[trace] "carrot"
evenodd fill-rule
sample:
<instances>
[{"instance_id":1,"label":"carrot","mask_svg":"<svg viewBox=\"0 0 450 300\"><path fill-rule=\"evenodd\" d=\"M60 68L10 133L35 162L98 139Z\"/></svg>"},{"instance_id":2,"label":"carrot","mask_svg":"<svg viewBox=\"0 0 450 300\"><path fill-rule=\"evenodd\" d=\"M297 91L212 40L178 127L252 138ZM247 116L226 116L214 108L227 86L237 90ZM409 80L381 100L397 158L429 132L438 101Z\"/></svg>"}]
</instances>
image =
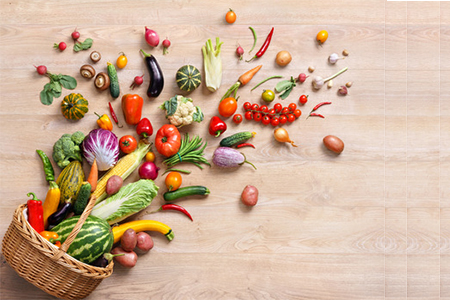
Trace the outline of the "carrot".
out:
<instances>
[{"instance_id":1,"label":"carrot","mask_svg":"<svg viewBox=\"0 0 450 300\"><path fill-rule=\"evenodd\" d=\"M263 66L261 65L258 66L246 72L240 76L238 80L241 84L242 85L246 85L261 68Z\"/></svg>"},{"instance_id":2,"label":"carrot","mask_svg":"<svg viewBox=\"0 0 450 300\"><path fill-rule=\"evenodd\" d=\"M96 161L96 159L95 158L91 167L89 175L87 181L90 183L91 187L91 192L94 192L97 186L98 176L98 167Z\"/></svg>"}]
</instances>

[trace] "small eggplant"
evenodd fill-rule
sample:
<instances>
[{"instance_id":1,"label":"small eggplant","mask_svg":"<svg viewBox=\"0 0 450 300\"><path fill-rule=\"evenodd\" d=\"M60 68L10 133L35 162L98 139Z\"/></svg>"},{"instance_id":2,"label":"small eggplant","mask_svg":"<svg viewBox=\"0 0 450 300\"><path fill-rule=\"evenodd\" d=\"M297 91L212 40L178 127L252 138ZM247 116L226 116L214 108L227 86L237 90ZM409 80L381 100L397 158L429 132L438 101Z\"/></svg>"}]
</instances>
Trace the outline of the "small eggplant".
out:
<instances>
[{"instance_id":1,"label":"small eggplant","mask_svg":"<svg viewBox=\"0 0 450 300\"><path fill-rule=\"evenodd\" d=\"M97 259L92 263L90 264L93 266L100 267L104 268L108 266L111 261L112 261L114 257L118 256L122 256L125 255L124 253L118 254L105 253Z\"/></svg>"},{"instance_id":2,"label":"small eggplant","mask_svg":"<svg viewBox=\"0 0 450 300\"><path fill-rule=\"evenodd\" d=\"M253 164L246 160L246 158L244 154L232 148L226 147L220 147L215 150L215 151L213 155L213 163L217 166L225 168L228 168L237 167L245 163L247 163L254 167L256 170L256 168Z\"/></svg>"},{"instance_id":3,"label":"small eggplant","mask_svg":"<svg viewBox=\"0 0 450 300\"><path fill-rule=\"evenodd\" d=\"M150 83L147 92L148 97L153 98L158 97L162 91L164 86L164 79L162 71L155 57L151 54L145 53L142 49L140 50L144 56L147 68L149 72L150 78Z\"/></svg>"},{"instance_id":4,"label":"small eggplant","mask_svg":"<svg viewBox=\"0 0 450 300\"><path fill-rule=\"evenodd\" d=\"M60 209L48 217L48 224L52 226L55 226L62 222L72 210L73 208L73 202L72 198L69 198L61 207Z\"/></svg>"}]
</instances>

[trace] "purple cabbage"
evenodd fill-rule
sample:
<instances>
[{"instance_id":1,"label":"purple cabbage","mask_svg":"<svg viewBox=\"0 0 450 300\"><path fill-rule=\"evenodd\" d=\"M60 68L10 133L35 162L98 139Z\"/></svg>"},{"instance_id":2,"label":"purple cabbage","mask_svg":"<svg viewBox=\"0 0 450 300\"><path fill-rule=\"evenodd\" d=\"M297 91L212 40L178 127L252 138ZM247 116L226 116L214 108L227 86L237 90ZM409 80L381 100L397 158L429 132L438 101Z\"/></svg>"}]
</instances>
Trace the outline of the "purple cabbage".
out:
<instances>
[{"instance_id":1,"label":"purple cabbage","mask_svg":"<svg viewBox=\"0 0 450 300\"><path fill-rule=\"evenodd\" d=\"M117 136L113 133L111 131L100 128L93 130L87 135L82 144L83 155L92 166L95 158L99 169L99 171L104 171L109 169L115 165L118 160L119 154L119 142Z\"/></svg>"}]
</instances>

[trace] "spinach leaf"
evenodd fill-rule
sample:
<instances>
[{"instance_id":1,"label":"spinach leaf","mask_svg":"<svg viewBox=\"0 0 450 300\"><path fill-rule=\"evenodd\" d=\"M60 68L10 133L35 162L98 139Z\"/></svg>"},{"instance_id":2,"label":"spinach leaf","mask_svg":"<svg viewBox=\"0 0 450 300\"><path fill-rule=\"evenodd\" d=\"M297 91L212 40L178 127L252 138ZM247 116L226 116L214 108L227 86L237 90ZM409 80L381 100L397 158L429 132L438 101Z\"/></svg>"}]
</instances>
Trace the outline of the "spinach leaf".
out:
<instances>
[{"instance_id":1,"label":"spinach leaf","mask_svg":"<svg viewBox=\"0 0 450 300\"><path fill-rule=\"evenodd\" d=\"M93 40L91 38L87 38L84 42L78 42L74 44L73 50L76 52L78 52L82 50L86 50L90 48L91 48L92 44L93 44Z\"/></svg>"},{"instance_id":2,"label":"spinach leaf","mask_svg":"<svg viewBox=\"0 0 450 300\"><path fill-rule=\"evenodd\" d=\"M47 105L51 105L53 101L53 96L50 91L46 91L45 86L44 88L40 93L40 99L42 104Z\"/></svg>"},{"instance_id":3,"label":"spinach leaf","mask_svg":"<svg viewBox=\"0 0 450 300\"><path fill-rule=\"evenodd\" d=\"M72 90L76 88L77 84L77 83L76 79L70 76L66 75L62 75L59 82L64 88Z\"/></svg>"}]
</instances>

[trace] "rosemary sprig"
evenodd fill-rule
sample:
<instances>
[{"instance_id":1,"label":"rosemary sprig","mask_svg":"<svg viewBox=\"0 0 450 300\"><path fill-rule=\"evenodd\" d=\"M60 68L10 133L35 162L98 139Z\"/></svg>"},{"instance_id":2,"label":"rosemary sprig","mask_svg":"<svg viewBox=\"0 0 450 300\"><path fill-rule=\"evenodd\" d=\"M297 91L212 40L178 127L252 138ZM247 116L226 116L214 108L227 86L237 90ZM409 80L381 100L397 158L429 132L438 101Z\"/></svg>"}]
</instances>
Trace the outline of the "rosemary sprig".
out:
<instances>
[{"instance_id":1,"label":"rosemary sprig","mask_svg":"<svg viewBox=\"0 0 450 300\"><path fill-rule=\"evenodd\" d=\"M167 165L168 167L172 167L177 164L181 162L186 162L191 163L202 169L201 163L211 166L209 162L203 157L204 153L203 152L207 145L207 143L203 141L200 137L196 136L191 140L189 139L189 135L186 133L184 137L181 141L181 145L178 153L164 160L163 163Z\"/></svg>"}]
</instances>

